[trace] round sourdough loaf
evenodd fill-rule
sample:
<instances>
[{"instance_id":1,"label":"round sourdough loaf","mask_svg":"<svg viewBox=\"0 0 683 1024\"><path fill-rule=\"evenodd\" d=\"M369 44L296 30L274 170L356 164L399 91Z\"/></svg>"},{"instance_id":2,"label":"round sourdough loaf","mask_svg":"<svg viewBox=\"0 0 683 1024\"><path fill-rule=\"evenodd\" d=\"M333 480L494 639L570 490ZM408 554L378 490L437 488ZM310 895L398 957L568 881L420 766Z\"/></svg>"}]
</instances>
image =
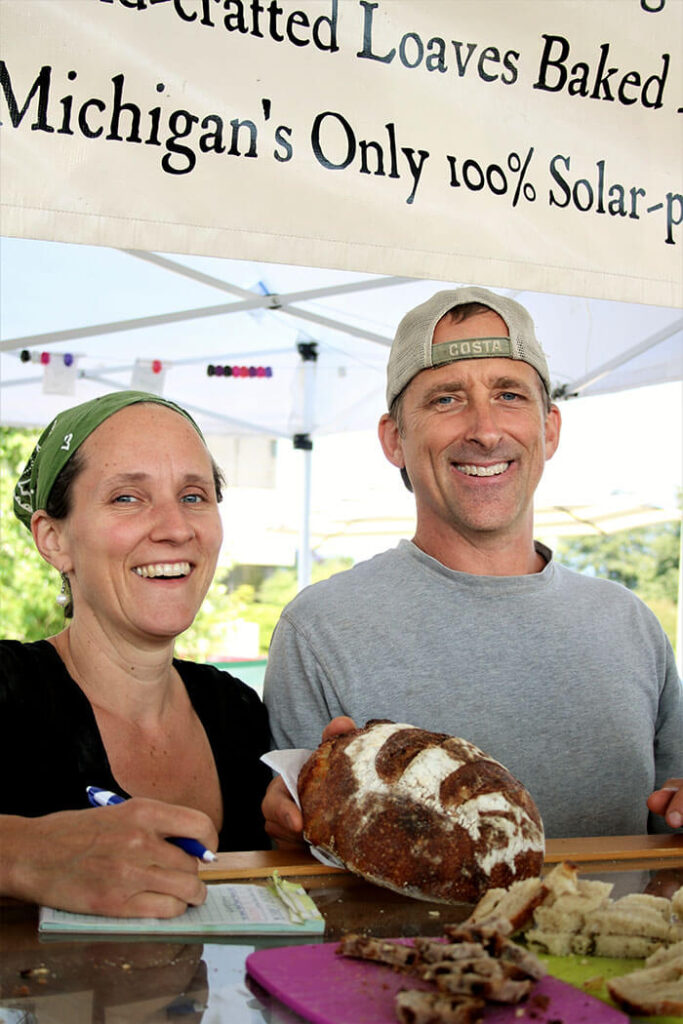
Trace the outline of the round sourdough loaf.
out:
<instances>
[{"instance_id":1,"label":"round sourdough loaf","mask_svg":"<svg viewBox=\"0 0 683 1024\"><path fill-rule=\"evenodd\" d=\"M378 719L367 723L366 727L323 742L304 764L297 781L304 822L304 836L310 843L338 857L350 870L375 883L411 896L443 902L476 902L489 887L508 887L513 881L541 874L544 854L544 834L540 815L528 791L499 763L466 740Z\"/></svg>"}]
</instances>

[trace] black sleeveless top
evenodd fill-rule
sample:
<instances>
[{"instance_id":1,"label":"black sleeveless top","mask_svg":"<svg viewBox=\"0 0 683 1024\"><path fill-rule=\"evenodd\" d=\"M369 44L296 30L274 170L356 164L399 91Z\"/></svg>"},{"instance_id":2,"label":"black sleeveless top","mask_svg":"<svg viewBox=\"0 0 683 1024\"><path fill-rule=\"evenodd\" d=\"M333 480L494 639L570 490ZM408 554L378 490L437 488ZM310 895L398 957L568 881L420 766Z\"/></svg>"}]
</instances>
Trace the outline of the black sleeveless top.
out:
<instances>
[{"instance_id":1,"label":"black sleeveless top","mask_svg":"<svg viewBox=\"0 0 683 1024\"><path fill-rule=\"evenodd\" d=\"M114 778L90 703L66 669L54 646L45 640L27 644L11 640L0 641L0 813L34 817L62 810L88 808L86 786L92 785L128 796ZM271 846L259 807L272 773L258 758L270 747L267 711L255 691L238 679L211 666L174 660L194 709L204 727L215 761L223 799L224 823L219 838L219 851L265 849Z\"/></svg>"}]
</instances>

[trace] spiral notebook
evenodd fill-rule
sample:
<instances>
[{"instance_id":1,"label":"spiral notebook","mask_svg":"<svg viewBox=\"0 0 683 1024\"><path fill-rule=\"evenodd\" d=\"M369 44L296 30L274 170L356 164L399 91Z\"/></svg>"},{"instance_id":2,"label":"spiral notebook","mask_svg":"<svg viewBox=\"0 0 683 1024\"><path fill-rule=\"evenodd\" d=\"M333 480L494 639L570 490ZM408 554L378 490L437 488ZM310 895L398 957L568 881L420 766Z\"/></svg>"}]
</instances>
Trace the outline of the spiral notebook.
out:
<instances>
[{"instance_id":1,"label":"spiral notebook","mask_svg":"<svg viewBox=\"0 0 683 1024\"><path fill-rule=\"evenodd\" d=\"M190 907L180 916L168 919L152 918L124 918L66 912L41 906L39 924L39 933L50 933L184 935L189 934L197 935L216 934L227 935L250 934L315 935L323 933L325 925L324 919L311 899L300 884L279 880L269 885L239 883L209 885L206 902L201 906Z\"/></svg>"}]
</instances>

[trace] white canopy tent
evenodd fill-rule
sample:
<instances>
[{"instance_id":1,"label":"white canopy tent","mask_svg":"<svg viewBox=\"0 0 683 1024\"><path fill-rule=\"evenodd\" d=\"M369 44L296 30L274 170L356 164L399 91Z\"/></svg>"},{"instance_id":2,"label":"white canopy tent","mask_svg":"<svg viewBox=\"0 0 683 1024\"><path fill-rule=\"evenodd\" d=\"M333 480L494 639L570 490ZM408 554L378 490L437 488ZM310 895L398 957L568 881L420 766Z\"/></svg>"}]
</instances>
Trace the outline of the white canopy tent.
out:
<instances>
[{"instance_id":1,"label":"white canopy tent","mask_svg":"<svg viewBox=\"0 0 683 1024\"><path fill-rule=\"evenodd\" d=\"M403 312L446 283L204 258L174 257L80 246L4 239L0 249L0 273L4 327L0 344L0 422L20 426L44 426L60 409L114 389L136 386L159 391L191 410L206 433L291 439L306 465L299 564L300 583L308 582L310 570L310 471L312 446L320 435L374 427L384 407L384 380L387 352L395 326ZM682 317L678 310L509 290L530 308L549 359L555 392L558 399L683 378ZM245 366L253 376L238 375Z\"/></svg>"},{"instance_id":2,"label":"white canopy tent","mask_svg":"<svg viewBox=\"0 0 683 1024\"><path fill-rule=\"evenodd\" d=\"M372 396L371 421L381 408L386 358L396 324L405 311L440 288L456 287L460 282L442 282L249 262L55 244L50 245L4 239L0 247L4 321L15 334L3 330L0 352L9 356L2 365L3 421L39 424L48 410L47 399L56 367L45 370L47 356L71 356L70 389L92 387L93 392L130 385L131 375L155 361L163 363L158 386L185 398L217 431L291 436L306 417L277 377L311 361L337 374L337 386L322 389L321 401L310 413L309 427L319 434L368 425L364 400ZM683 378L683 314L680 309L540 293L518 288L499 290L516 297L530 308L550 364L555 398L587 396ZM268 410L253 406L253 390L231 388L229 409L224 406L225 389L209 388L207 367L246 361L273 364ZM316 353L300 352L301 344L315 342ZM29 350L33 363L22 363L21 352Z\"/></svg>"}]
</instances>

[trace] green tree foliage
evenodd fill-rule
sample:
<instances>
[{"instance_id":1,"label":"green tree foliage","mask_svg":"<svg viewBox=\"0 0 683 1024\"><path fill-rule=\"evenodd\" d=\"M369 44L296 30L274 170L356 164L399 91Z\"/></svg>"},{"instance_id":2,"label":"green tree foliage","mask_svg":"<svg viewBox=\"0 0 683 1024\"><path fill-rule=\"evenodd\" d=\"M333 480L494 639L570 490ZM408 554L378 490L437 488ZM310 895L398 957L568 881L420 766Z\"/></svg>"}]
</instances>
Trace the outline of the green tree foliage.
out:
<instances>
[{"instance_id":1,"label":"green tree foliage","mask_svg":"<svg viewBox=\"0 0 683 1024\"><path fill-rule=\"evenodd\" d=\"M618 582L635 592L657 615L671 642L675 646L677 596L680 550L680 522L670 522L618 532L610 535L578 537L562 541L557 547L556 556L559 561L578 571Z\"/></svg>"},{"instance_id":2,"label":"green tree foliage","mask_svg":"<svg viewBox=\"0 0 683 1024\"><path fill-rule=\"evenodd\" d=\"M250 621L255 622L259 625L259 653L263 656L267 656L273 631L284 607L297 593L297 576L296 569L282 567L265 574L255 590L253 602L244 616ZM314 563L311 574L313 584L351 567L352 558L335 558Z\"/></svg>"},{"instance_id":3,"label":"green tree foliage","mask_svg":"<svg viewBox=\"0 0 683 1024\"><path fill-rule=\"evenodd\" d=\"M214 580L191 627L178 637L175 650L178 657L202 662L219 660L224 657L226 649L226 628L229 623L237 619L253 619L249 612L254 596L252 587L244 586L230 592L224 583Z\"/></svg>"},{"instance_id":4,"label":"green tree foliage","mask_svg":"<svg viewBox=\"0 0 683 1024\"><path fill-rule=\"evenodd\" d=\"M55 600L60 588L59 574L41 558L35 547L30 533L13 514L13 496L14 488L40 433L0 427L0 577L2 581L2 635L7 638L31 641L59 632L64 622L63 612Z\"/></svg>"}]
</instances>

